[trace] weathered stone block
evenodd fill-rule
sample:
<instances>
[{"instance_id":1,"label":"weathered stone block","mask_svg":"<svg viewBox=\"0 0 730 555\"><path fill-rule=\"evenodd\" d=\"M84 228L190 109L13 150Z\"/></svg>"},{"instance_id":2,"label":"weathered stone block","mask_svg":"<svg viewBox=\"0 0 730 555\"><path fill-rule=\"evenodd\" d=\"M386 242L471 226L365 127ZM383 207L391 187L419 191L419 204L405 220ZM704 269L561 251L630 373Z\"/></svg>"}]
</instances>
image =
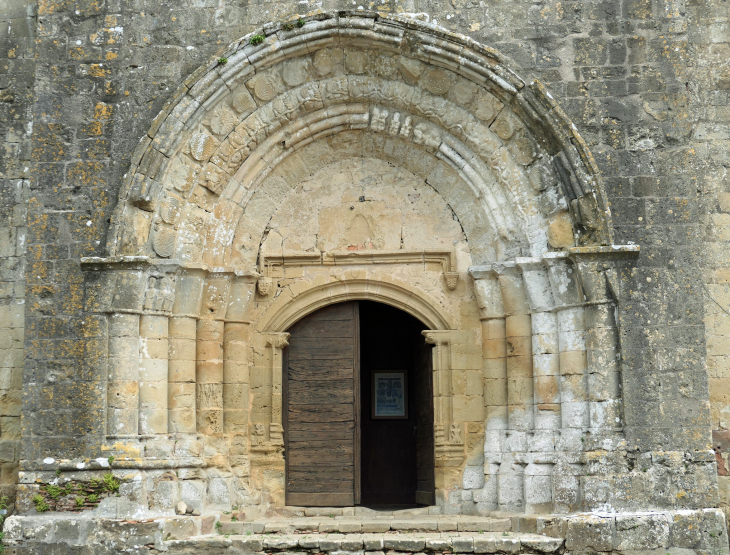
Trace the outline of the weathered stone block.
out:
<instances>
[{"instance_id":1,"label":"weathered stone block","mask_svg":"<svg viewBox=\"0 0 730 555\"><path fill-rule=\"evenodd\" d=\"M163 540L182 540L197 535L197 527L194 520L191 518L169 518L164 521L162 532Z\"/></svg>"},{"instance_id":2,"label":"weathered stone block","mask_svg":"<svg viewBox=\"0 0 730 555\"><path fill-rule=\"evenodd\" d=\"M569 519L566 536L566 549L571 550L578 550L593 549L597 551L609 551L613 548L614 526L614 522L613 518L607 518L596 516L578 516Z\"/></svg>"},{"instance_id":3,"label":"weathered stone block","mask_svg":"<svg viewBox=\"0 0 730 555\"><path fill-rule=\"evenodd\" d=\"M666 515L638 515L634 516L616 516L616 531L614 539L615 548L621 550L658 549L669 546L669 523Z\"/></svg>"}]
</instances>

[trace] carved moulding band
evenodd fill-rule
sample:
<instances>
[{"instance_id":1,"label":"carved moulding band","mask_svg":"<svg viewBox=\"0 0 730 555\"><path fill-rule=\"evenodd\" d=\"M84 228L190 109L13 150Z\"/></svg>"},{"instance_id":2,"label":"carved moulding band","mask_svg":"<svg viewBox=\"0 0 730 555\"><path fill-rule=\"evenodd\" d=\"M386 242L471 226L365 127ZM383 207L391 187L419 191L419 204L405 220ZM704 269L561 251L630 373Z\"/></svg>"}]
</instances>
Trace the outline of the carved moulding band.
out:
<instances>
[{"instance_id":1,"label":"carved moulding band","mask_svg":"<svg viewBox=\"0 0 730 555\"><path fill-rule=\"evenodd\" d=\"M376 251L357 251L351 252L345 251L314 254L310 253L291 253L280 256L262 256L258 273L269 276L272 268L281 267L309 267L326 266L331 267L338 266L400 264L417 264L436 263L441 265L444 279L449 290L454 290L458 283L459 274L455 269L455 254L451 251L425 250L427 251L387 250L380 250Z\"/></svg>"},{"instance_id":2,"label":"carved moulding band","mask_svg":"<svg viewBox=\"0 0 730 555\"><path fill-rule=\"evenodd\" d=\"M93 312L103 313L155 314L181 317L200 318L200 304L204 297L203 284L206 279L241 280L254 282L258 276L254 273L238 270L228 267L211 267L204 264L189 264L177 260L161 259L139 256L118 256L114 257L85 257L80 259L82 271L101 274L101 278L90 287L90 295L93 299ZM182 276L197 275L201 283L200 290L195 298L182 299L178 290L181 286ZM221 299L223 310L204 316L208 319L239 323L251 323L238 317L230 318L225 317L225 299Z\"/></svg>"},{"instance_id":3,"label":"carved moulding band","mask_svg":"<svg viewBox=\"0 0 730 555\"><path fill-rule=\"evenodd\" d=\"M615 266L616 262L633 259L639 256L641 248L637 245L611 245L592 247L576 247L561 251L553 251L544 253L541 258L543 263L548 267L552 260L560 259L569 260L575 265L584 299L582 303L572 304L559 303L553 306L542 307L536 312L554 312L577 306L585 306L615 303L618 299L618 278ZM511 261L503 261L481 266L471 266L468 271L475 284L478 304L482 312L482 319L503 318L504 314L499 288L496 281L499 275L505 271L524 271L525 267L536 264L540 258L524 259L518 258L516 263Z\"/></svg>"}]
</instances>

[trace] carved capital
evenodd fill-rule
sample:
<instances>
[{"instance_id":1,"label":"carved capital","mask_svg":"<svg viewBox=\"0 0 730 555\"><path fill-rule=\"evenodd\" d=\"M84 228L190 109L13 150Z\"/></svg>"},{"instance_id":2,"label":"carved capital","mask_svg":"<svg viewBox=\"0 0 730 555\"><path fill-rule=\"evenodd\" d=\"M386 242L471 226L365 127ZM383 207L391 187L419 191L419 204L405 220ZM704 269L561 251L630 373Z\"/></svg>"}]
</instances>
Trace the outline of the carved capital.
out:
<instances>
[{"instance_id":1,"label":"carved capital","mask_svg":"<svg viewBox=\"0 0 730 555\"><path fill-rule=\"evenodd\" d=\"M556 308L560 309L583 304L585 300L577 279L577 273L572 262L569 259L567 253L563 252L549 252L543 254L542 260L547 269L549 279Z\"/></svg>"},{"instance_id":2,"label":"carved capital","mask_svg":"<svg viewBox=\"0 0 730 555\"><path fill-rule=\"evenodd\" d=\"M224 319L228 303L228 295L230 287L230 275L217 273L212 275L212 273L207 276L203 287L200 311L201 318Z\"/></svg>"},{"instance_id":3,"label":"carved capital","mask_svg":"<svg viewBox=\"0 0 730 555\"><path fill-rule=\"evenodd\" d=\"M574 263L578 271L578 277L584 293L588 301L592 303L604 303L616 301L619 295L619 280L616 265L618 261L631 259L639 256L639 247L635 245L627 245L625 246L595 247L581 247L570 249L569 256Z\"/></svg>"},{"instance_id":4,"label":"carved capital","mask_svg":"<svg viewBox=\"0 0 730 555\"><path fill-rule=\"evenodd\" d=\"M151 312L155 313L162 312L166 314L170 314L172 310L175 297L175 275L149 275L142 309L146 312Z\"/></svg>"},{"instance_id":5,"label":"carved capital","mask_svg":"<svg viewBox=\"0 0 730 555\"><path fill-rule=\"evenodd\" d=\"M288 340L291 334L283 332L284 333L272 333L266 334L266 345L271 347L275 349L282 349L288 346Z\"/></svg>"},{"instance_id":6,"label":"carved capital","mask_svg":"<svg viewBox=\"0 0 730 555\"><path fill-rule=\"evenodd\" d=\"M528 301L533 312L544 312L551 311L555 305L547 270L541 258L534 257L532 258L516 258L515 262L522 272Z\"/></svg>"},{"instance_id":7,"label":"carved capital","mask_svg":"<svg viewBox=\"0 0 730 555\"><path fill-rule=\"evenodd\" d=\"M439 346L444 345L448 345L451 340L451 332L447 330L424 330L421 334L425 337L425 341L427 344L431 344Z\"/></svg>"},{"instance_id":8,"label":"carved capital","mask_svg":"<svg viewBox=\"0 0 730 555\"><path fill-rule=\"evenodd\" d=\"M481 311L481 315L483 319L498 318L504 318L504 311L500 286L498 279L498 273L490 266L478 266L469 268L469 273L472 277L474 281L474 287L478 305Z\"/></svg>"}]
</instances>

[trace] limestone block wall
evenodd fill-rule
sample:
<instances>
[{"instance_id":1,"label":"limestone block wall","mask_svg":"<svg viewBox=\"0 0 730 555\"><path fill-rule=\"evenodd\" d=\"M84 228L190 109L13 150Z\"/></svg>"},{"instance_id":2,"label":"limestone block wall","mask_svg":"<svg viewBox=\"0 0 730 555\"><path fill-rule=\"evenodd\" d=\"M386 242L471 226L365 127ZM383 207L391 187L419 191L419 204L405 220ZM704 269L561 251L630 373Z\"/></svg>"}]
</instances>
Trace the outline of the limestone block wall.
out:
<instances>
[{"instance_id":1,"label":"limestone block wall","mask_svg":"<svg viewBox=\"0 0 730 555\"><path fill-rule=\"evenodd\" d=\"M700 9L691 10L698 26L691 36L698 60L690 70L695 86L691 88L697 107L706 105L705 109L694 110L694 124L691 136L691 147L696 150L700 162L707 170L698 182L698 188L702 194L702 223L705 227L705 248L703 252L705 293L705 318L710 399L712 415L713 444L717 457L721 502L726 511L730 503L730 483L728 454L730 449L730 331L730 266L727 251L730 238L730 182L727 169L730 140L730 111L729 107L730 73L730 38L727 31L728 17L722 6L716 3L708 3Z\"/></svg>"},{"instance_id":2,"label":"limestone block wall","mask_svg":"<svg viewBox=\"0 0 730 555\"><path fill-rule=\"evenodd\" d=\"M0 140L2 144L0 151L0 495L14 497L20 451L20 426L22 378L24 355L25 315L25 262L27 231L27 202L30 196L30 184L32 112L36 23L34 16L34 3L20 0L5 3L0 11ZM42 272L45 268L35 267Z\"/></svg>"}]
</instances>

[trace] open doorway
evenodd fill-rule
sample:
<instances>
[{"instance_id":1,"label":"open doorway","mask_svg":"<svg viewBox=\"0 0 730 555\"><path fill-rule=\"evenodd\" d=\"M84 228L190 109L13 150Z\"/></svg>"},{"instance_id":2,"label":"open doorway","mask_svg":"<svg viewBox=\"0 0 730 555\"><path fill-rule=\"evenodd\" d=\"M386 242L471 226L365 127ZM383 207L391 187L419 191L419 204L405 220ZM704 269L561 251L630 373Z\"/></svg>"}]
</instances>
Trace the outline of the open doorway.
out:
<instances>
[{"instance_id":1,"label":"open doorway","mask_svg":"<svg viewBox=\"0 0 730 555\"><path fill-rule=\"evenodd\" d=\"M431 375L431 350L421 333L425 326L411 315L390 306L370 301L360 301L360 316L361 466L361 504L372 507L401 507L434 503L433 409ZM398 402L400 384L404 390L402 407Z\"/></svg>"},{"instance_id":2,"label":"open doorway","mask_svg":"<svg viewBox=\"0 0 730 555\"><path fill-rule=\"evenodd\" d=\"M283 384L286 473L286 501L287 505L328 506L364 505L375 508L391 508L433 504L435 500L431 349L421 334L425 326L412 316L391 306L369 301L351 301L328 306L307 316L291 327L288 347L285 351Z\"/></svg>"}]
</instances>

